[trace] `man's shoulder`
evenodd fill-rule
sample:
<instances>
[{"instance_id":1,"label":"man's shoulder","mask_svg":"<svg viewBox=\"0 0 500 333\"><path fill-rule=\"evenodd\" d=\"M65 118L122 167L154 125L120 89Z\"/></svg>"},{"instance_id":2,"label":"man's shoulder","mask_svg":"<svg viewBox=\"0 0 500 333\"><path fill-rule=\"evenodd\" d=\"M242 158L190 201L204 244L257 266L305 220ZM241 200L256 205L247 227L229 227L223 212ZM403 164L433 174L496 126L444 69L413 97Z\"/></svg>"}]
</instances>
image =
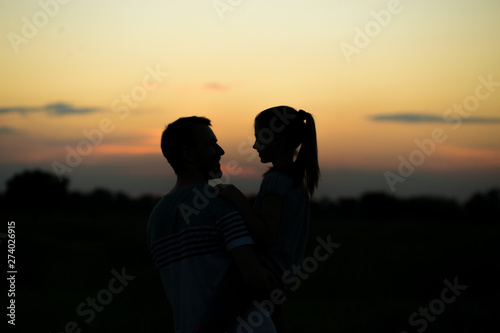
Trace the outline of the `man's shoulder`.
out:
<instances>
[{"instance_id":1,"label":"man's shoulder","mask_svg":"<svg viewBox=\"0 0 500 333\"><path fill-rule=\"evenodd\" d=\"M184 218L188 217L198 219L202 219L209 223L215 221L228 214L237 210L232 204L218 196L216 190L211 186L207 184L199 184L177 191L166 194L157 204L151 213L151 217L158 216L173 215L179 212Z\"/></svg>"},{"instance_id":2,"label":"man's shoulder","mask_svg":"<svg viewBox=\"0 0 500 333\"><path fill-rule=\"evenodd\" d=\"M213 194L214 190L212 186L207 185L199 184L191 186L172 192L165 194L161 199L156 205L155 208L162 207L167 207L176 208L180 204L189 204L196 205L200 206L200 202L205 202L216 196Z\"/></svg>"}]
</instances>

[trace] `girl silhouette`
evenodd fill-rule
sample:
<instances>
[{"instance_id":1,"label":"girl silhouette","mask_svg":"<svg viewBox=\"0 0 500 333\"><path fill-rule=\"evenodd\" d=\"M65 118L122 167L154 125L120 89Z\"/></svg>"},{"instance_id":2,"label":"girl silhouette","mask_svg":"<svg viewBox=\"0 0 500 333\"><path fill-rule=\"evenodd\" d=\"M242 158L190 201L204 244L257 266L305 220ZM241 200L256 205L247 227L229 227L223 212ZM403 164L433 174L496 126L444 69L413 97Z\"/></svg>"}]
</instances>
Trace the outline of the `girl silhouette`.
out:
<instances>
[{"instance_id":1,"label":"girl silhouette","mask_svg":"<svg viewBox=\"0 0 500 333\"><path fill-rule=\"evenodd\" d=\"M265 173L253 207L243 193L233 185L218 185L219 195L231 202L240 210L256 243L256 248L265 263L282 282L281 287L286 290L285 281L294 274L294 269L301 266L308 235L309 217L309 200L317 187L320 176L315 123L312 115L302 110L297 111L289 106L277 106L262 111L255 118L254 127L256 139L253 148L257 150L262 163L272 163L272 167ZM276 305L272 315L278 332L283 331L282 306Z\"/></svg>"}]
</instances>

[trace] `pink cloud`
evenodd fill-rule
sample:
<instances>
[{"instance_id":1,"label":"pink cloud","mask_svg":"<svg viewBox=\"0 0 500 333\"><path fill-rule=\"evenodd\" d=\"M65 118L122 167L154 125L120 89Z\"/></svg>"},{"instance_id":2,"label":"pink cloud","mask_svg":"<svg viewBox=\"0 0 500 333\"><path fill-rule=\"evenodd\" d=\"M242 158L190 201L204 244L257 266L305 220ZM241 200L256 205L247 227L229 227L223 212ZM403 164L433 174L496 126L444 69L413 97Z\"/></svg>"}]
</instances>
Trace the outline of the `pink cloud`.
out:
<instances>
[{"instance_id":1,"label":"pink cloud","mask_svg":"<svg viewBox=\"0 0 500 333\"><path fill-rule=\"evenodd\" d=\"M228 90L230 88L229 86L214 82L208 82L210 83L206 83L203 85L203 89L208 90L214 91L218 91L220 92Z\"/></svg>"}]
</instances>

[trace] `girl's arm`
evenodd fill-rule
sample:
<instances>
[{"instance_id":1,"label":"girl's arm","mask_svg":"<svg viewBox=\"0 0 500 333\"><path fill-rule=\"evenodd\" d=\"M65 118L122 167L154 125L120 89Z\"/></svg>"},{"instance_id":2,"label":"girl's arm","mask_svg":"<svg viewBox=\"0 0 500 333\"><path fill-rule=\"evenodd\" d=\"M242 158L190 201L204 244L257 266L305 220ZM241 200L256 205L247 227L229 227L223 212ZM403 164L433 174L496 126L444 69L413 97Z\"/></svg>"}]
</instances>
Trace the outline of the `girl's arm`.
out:
<instances>
[{"instance_id":1,"label":"girl's arm","mask_svg":"<svg viewBox=\"0 0 500 333\"><path fill-rule=\"evenodd\" d=\"M219 195L233 204L241 213L252 235L264 244L271 244L274 240L277 234L281 219L281 213L282 203L280 197L272 194L268 194L264 196L262 206L262 215L260 216L256 213L247 197L236 187L231 184L222 184L215 187Z\"/></svg>"}]
</instances>

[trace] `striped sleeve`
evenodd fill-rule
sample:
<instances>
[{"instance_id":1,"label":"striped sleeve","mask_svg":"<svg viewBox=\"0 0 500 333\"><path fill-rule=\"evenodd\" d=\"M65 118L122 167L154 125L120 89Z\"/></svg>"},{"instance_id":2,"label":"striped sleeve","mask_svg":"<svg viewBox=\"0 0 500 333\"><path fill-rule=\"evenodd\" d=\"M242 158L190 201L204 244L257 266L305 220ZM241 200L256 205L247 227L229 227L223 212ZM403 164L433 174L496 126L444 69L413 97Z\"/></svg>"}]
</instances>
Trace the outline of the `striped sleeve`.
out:
<instances>
[{"instance_id":1,"label":"striped sleeve","mask_svg":"<svg viewBox=\"0 0 500 333\"><path fill-rule=\"evenodd\" d=\"M217 231L214 227L205 226L207 227L193 227L187 228L177 233L159 239L153 242L151 246L151 251L157 268L160 269L172 263L183 260L188 258L221 251L223 250L219 240Z\"/></svg>"},{"instance_id":2,"label":"striped sleeve","mask_svg":"<svg viewBox=\"0 0 500 333\"><path fill-rule=\"evenodd\" d=\"M249 233L247 228L240 213L236 211L234 211L225 215L216 221L216 228L223 241L225 249L228 251L230 251L240 246L254 244L253 240Z\"/></svg>"}]
</instances>

